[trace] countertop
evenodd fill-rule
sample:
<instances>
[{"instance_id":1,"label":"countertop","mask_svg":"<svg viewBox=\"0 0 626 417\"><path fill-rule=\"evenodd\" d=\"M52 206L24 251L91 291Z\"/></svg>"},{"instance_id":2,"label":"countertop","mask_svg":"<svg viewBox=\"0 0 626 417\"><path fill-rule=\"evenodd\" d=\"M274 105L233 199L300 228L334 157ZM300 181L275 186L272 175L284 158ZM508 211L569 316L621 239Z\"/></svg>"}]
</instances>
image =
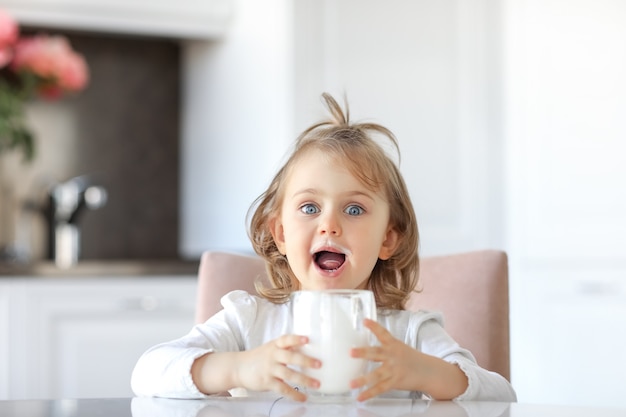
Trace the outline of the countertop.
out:
<instances>
[{"instance_id":1,"label":"countertop","mask_svg":"<svg viewBox=\"0 0 626 417\"><path fill-rule=\"evenodd\" d=\"M31 277L68 277L129 276L190 275L198 275L199 260L182 260L178 259L160 260L84 260L69 268L59 268L52 262L40 262L23 264L19 263L0 263L0 277L16 276Z\"/></svg>"},{"instance_id":2,"label":"countertop","mask_svg":"<svg viewBox=\"0 0 626 417\"><path fill-rule=\"evenodd\" d=\"M600 406L590 407L495 402L449 401L437 401L376 398L364 403L347 402L297 403L287 399L267 396L267 398L242 397L236 398L224 398L216 397L200 400L181 400L161 398L126 398L31 400L0 401L0 415L9 417L86 417L101 416L124 417L203 417L208 416L231 417L251 416L280 417L294 416L303 417L334 417L357 416L380 417L410 416L433 417L451 416L462 417L503 417L507 416L526 417L624 417L625 410Z\"/></svg>"}]
</instances>

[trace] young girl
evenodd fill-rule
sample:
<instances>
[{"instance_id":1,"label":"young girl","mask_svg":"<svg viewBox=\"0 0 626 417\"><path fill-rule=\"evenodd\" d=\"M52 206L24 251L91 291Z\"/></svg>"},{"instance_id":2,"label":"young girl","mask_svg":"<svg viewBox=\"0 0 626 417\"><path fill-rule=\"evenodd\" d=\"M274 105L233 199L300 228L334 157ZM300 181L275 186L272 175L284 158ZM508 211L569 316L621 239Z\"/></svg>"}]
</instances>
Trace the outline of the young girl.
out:
<instances>
[{"instance_id":1,"label":"young girl","mask_svg":"<svg viewBox=\"0 0 626 417\"><path fill-rule=\"evenodd\" d=\"M131 384L136 395L193 398L216 394L239 387L254 391L273 391L302 402L307 398L301 388L318 388L320 382L296 370L325 366L318 359L305 356L297 348L309 342L306 337L289 333L289 295L297 290L346 289L370 289L375 295L380 319L364 323L379 340L378 346L352 349L351 356L372 361L380 365L368 374L352 381L351 388L360 389L358 400L363 401L378 395L412 397L428 396L434 399L516 401L515 393L507 380L478 366L470 352L461 347L444 332L439 314L407 311L402 308L415 287L418 270L418 230L414 212L405 183L398 168L375 139L384 137L400 152L394 135L381 125L369 123L351 124L347 107L345 114L331 95L323 94L332 120L314 125L301 134L290 157L258 200L250 222L249 234L255 251L265 259L271 288L258 287L259 297L237 290L222 297L223 310L180 339L155 346L142 355L133 372Z\"/></svg>"}]
</instances>

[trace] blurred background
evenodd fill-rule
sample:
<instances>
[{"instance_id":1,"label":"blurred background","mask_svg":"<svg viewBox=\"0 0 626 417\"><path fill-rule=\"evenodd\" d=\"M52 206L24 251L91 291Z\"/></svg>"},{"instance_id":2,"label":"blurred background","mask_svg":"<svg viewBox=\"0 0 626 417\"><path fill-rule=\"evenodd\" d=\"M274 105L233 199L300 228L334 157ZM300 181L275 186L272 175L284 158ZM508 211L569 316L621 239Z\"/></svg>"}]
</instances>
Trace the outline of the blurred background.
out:
<instances>
[{"instance_id":1,"label":"blurred background","mask_svg":"<svg viewBox=\"0 0 626 417\"><path fill-rule=\"evenodd\" d=\"M353 120L371 120L385 125L397 135L402 150L401 165L417 211L423 256L490 248L506 250L509 256L511 309L512 380L521 402L611 405L626 406L626 335L626 167L624 163L626 98L626 3L616 0L440 0L436 1L314 0L240 0L135 2L50 10L49 2L0 0L0 7L12 12L29 31L50 30L65 34L91 67L90 86L78 95L50 104L30 102L27 114L36 134L40 152L33 164L25 166L16 158L6 158L1 168L13 191L12 231L4 234L26 258L35 261L44 258L45 228L37 211L20 209L26 200L38 204L47 185L84 174L108 190L107 204L81 218L81 260L166 259L196 260L207 249L250 252L245 220L249 205L265 188L300 131L325 116L319 94L326 91L349 100ZM124 13L104 13L118 6Z\"/></svg>"}]
</instances>

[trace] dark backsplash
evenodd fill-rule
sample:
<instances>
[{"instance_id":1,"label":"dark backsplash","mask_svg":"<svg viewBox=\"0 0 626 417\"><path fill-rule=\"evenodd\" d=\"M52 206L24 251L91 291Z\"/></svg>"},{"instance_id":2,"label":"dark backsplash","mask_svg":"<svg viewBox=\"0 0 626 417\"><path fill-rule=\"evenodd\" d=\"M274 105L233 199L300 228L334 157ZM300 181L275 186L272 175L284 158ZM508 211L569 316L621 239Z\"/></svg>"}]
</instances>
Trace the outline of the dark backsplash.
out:
<instances>
[{"instance_id":1,"label":"dark backsplash","mask_svg":"<svg viewBox=\"0 0 626 417\"><path fill-rule=\"evenodd\" d=\"M83 92L67 100L75 110L79 140L76 149L68 150L76 153L75 175L89 175L95 184L104 186L108 192L108 203L102 208L84 213L79 223L81 231L81 259L146 259L178 257L180 93L180 48L176 41L170 40L69 33L65 33L74 48L85 56L91 72L89 85Z\"/></svg>"}]
</instances>

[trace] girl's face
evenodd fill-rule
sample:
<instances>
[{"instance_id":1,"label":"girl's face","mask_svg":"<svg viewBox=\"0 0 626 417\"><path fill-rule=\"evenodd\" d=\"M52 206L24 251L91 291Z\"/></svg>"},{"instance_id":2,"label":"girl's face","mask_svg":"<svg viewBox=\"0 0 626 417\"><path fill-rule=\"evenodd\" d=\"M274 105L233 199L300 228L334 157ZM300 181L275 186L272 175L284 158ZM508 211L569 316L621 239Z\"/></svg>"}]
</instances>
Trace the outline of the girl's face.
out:
<instances>
[{"instance_id":1,"label":"girl's face","mask_svg":"<svg viewBox=\"0 0 626 417\"><path fill-rule=\"evenodd\" d=\"M363 289L378 259L387 259L392 256L398 242L398 232L389 225L389 205L380 192L373 192L366 187L337 161L326 157L319 151L311 151L308 155L304 155L292 168L286 180L280 215L271 224L272 235L280 251L287 259L303 290L338 289Z\"/></svg>"}]
</instances>

